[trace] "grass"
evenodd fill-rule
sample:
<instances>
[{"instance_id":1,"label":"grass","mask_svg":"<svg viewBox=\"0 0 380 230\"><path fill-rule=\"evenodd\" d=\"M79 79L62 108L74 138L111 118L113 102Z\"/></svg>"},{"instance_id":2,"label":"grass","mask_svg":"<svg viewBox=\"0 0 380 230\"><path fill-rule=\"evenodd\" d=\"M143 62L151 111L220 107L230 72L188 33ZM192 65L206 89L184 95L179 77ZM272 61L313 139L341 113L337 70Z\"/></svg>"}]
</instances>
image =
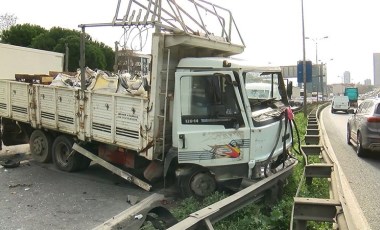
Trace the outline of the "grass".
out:
<instances>
[{"instance_id":1,"label":"grass","mask_svg":"<svg viewBox=\"0 0 380 230\"><path fill-rule=\"evenodd\" d=\"M288 182L284 189L284 193L282 197L276 204L269 207L262 201L258 203L248 205L244 208L221 220L213 225L215 229L222 230L258 229L269 230L284 230L289 229L291 220L291 215L293 204L293 200L302 177L304 168L304 161L301 153L294 156L299 160L299 164L295 168L291 177L288 178ZM171 211L178 220L182 220L190 214L210 205L228 196L227 194L220 192L216 192L203 200L199 200L194 198L187 198L174 207ZM329 198L329 185L327 179L314 178L311 185L302 184L300 191L298 196L302 197L325 198ZM297 113L295 119L300 137L301 145L304 144L303 139L306 132L307 120L302 113ZM320 223L309 221L306 229L317 230L332 229L332 223ZM293 152L298 152L299 146L296 134L294 134L294 141ZM320 162L319 157L310 157L308 163L316 163Z\"/></svg>"}]
</instances>

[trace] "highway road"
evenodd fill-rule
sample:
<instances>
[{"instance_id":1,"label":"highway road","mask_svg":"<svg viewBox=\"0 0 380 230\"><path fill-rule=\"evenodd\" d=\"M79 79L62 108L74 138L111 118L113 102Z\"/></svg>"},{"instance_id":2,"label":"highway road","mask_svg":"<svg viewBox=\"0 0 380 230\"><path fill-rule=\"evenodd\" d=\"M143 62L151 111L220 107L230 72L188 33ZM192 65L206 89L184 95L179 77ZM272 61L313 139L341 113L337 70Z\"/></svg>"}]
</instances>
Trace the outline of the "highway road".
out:
<instances>
[{"instance_id":1,"label":"highway road","mask_svg":"<svg viewBox=\"0 0 380 230\"><path fill-rule=\"evenodd\" d=\"M127 201L127 195L138 196L141 200L150 194L112 174L97 165L91 165L88 170L78 173L68 173L57 170L53 164L39 164L28 158L18 167L10 169L0 168L0 229L91 229L131 206ZM341 113L331 114L329 105L322 111L322 118L327 134L340 165L349 183L368 222L373 230L380 229L380 155L371 157L359 158L355 152L355 147L346 144L346 122L350 115ZM28 152L28 146L22 146L18 149L6 147L0 152L0 156L5 153Z\"/></svg>"},{"instance_id":2,"label":"highway road","mask_svg":"<svg viewBox=\"0 0 380 230\"><path fill-rule=\"evenodd\" d=\"M327 134L339 163L364 214L369 224L373 230L380 229L380 153L375 154L364 158L359 158L356 154L355 147L347 144L346 137L346 130L347 120L351 114L337 113L333 115L330 111L332 106L327 106L322 112L322 118Z\"/></svg>"},{"instance_id":3,"label":"highway road","mask_svg":"<svg viewBox=\"0 0 380 230\"><path fill-rule=\"evenodd\" d=\"M135 186L114 175L97 165L92 165L85 171L78 173L68 173L60 171L52 164L40 164L30 159L30 155L26 155L26 160L22 161L20 166L15 168L4 168L0 167L0 229L8 230L26 230L61 229L68 230L73 229L77 230L94 228L115 215L132 206L127 202L129 194L142 200L150 194ZM0 156L5 156L3 154L26 153L30 150L27 144L22 146L12 147L4 147L0 152Z\"/></svg>"}]
</instances>

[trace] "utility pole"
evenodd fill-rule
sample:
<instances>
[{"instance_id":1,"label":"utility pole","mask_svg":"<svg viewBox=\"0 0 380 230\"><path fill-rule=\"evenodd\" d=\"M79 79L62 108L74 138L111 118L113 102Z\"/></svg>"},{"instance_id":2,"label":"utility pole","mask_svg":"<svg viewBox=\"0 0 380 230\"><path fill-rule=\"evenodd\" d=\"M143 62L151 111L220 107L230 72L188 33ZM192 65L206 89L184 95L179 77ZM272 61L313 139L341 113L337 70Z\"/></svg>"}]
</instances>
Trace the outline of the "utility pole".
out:
<instances>
[{"instance_id":1,"label":"utility pole","mask_svg":"<svg viewBox=\"0 0 380 230\"><path fill-rule=\"evenodd\" d=\"M320 67L321 71L319 71L321 75L321 83L320 81L321 89L322 100L323 102L324 90L323 83L324 69L324 65L322 61Z\"/></svg>"},{"instance_id":2,"label":"utility pole","mask_svg":"<svg viewBox=\"0 0 380 230\"><path fill-rule=\"evenodd\" d=\"M304 19L304 11L303 0L301 0L302 18L302 32L303 50L303 76L304 94L303 98L304 104L303 102L304 112L304 116L306 119L307 115L307 101L306 96L307 98L306 81L306 62L305 41L305 36Z\"/></svg>"},{"instance_id":3,"label":"utility pole","mask_svg":"<svg viewBox=\"0 0 380 230\"><path fill-rule=\"evenodd\" d=\"M69 54L69 50L68 43L65 43L65 71L68 72L68 68Z\"/></svg>"},{"instance_id":4,"label":"utility pole","mask_svg":"<svg viewBox=\"0 0 380 230\"><path fill-rule=\"evenodd\" d=\"M114 73L117 73L118 69L118 54L119 56L118 48L119 42L117 41L115 41L115 51L114 64L113 69Z\"/></svg>"},{"instance_id":5,"label":"utility pole","mask_svg":"<svg viewBox=\"0 0 380 230\"><path fill-rule=\"evenodd\" d=\"M318 66L318 41L323 39L327 39L328 37L329 36L325 36L321 38L313 38L307 37L304 39L311 39L314 43L315 41L315 56L316 60L315 63L318 71L317 76L318 81L317 88L317 103L318 101L319 88L321 84L321 77L320 66ZM323 80L323 75L322 77L322 82ZM323 98L323 94L322 92L322 96ZM323 85L323 82L322 83Z\"/></svg>"}]
</instances>

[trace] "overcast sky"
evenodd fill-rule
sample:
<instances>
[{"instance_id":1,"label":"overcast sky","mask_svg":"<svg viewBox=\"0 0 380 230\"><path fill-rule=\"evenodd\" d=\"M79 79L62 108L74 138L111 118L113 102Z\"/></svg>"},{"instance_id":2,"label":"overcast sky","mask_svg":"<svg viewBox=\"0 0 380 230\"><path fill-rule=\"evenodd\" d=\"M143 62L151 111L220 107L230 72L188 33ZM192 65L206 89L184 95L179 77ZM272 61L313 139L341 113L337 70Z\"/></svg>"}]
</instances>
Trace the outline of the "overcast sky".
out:
<instances>
[{"instance_id":1,"label":"overcast sky","mask_svg":"<svg viewBox=\"0 0 380 230\"><path fill-rule=\"evenodd\" d=\"M373 82L373 53L380 52L380 1L373 0L304 0L305 28L305 35L318 41L318 61L327 63L327 78L329 84L342 82L343 71L350 71L352 82L357 83L369 78ZM301 0L211 0L216 4L230 9L242 35L246 46L244 53L238 56L250 61L256 65L296 65L297 61L302 59L302 47ZM56 26L71 29L78 29L78 25L85 23L111 22L115 13L117 0L69 0L61 1L35 0L31 1L23 0L13 0L11 1L3 1L0 8L0 16L6 13L16 15L18 24L29 23L39 25L47 29ZM86 30L94 39L114 47L114 42L120 39L121 31L108 28L90 28ZM306 40L306 59L316 62L315 42L311 40ZM327 39L320 39L328 35Z\"/></svg>"}]
</instances>

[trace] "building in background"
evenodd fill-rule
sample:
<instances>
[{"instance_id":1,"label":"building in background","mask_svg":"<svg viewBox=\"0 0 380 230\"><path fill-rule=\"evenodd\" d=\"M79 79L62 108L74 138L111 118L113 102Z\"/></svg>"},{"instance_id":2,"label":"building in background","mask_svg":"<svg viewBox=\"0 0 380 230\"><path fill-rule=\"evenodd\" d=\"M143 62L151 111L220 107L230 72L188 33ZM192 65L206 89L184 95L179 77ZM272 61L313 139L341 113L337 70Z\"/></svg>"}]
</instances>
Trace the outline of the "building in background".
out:
<instances>
[{"instance_id":1,"label":"building in background","mask_svg":"<svg viewBox=\"0 0 380 230\"><path fill-rule=\"evenodd\" d=\"M373 56L374 75L374 85L376 86L380 86L380 53L374 53Z\"/></svg>"},{"instance_id":2,"label":"building in background","mask_svg":"<svg viewBox=\"0 0 380 230\"><path fill-rule=\"evenodd\" d=\"M364 81L364 85L371 85L371 79L365 79Z\"/></svg>"},{"instance_id":3,"label":"building in background","mask_svg":"<svg viewBox=\"0 0 380 230\"><path fill-rule=\"evenodd\" d=\"M348 84L352 82L351 81L350 72L349 71L345 71L343 75L343 82L344 84Z\"/></svg>"},{"instance_id":4,"label":"building in background","mask_svg":"<svg viewBox=\"0 0 380 230\"><path fill-rule=\"evenodd\" d=\"M15 79L15 74L38 74L49 75L49 71L61 72L63 71L64 61L64 54L60 53L36 49L5 44L0 43L0 79Z\"/></svg>"}]
</instances>

